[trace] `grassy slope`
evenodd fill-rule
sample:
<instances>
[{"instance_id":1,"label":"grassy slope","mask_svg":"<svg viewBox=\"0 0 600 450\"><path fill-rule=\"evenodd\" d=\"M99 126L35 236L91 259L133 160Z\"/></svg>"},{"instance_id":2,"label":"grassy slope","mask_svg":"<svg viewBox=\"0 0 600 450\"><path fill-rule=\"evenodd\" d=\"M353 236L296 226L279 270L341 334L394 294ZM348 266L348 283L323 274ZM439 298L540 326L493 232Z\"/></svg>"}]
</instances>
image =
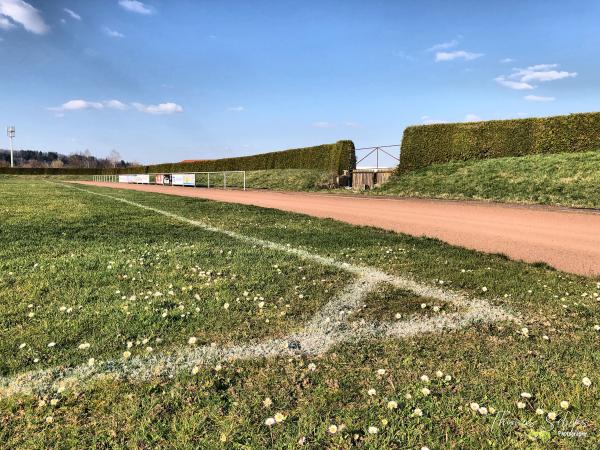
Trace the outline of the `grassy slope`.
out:
<instances>
[{"instance_id":1,"label":"grassy slope","mask_svg":"<svg viewBox=\"0 0 600 450\"><path fill-rule=\"evenodd\" d=\"M440 284L483 297L525 316L522 324L477 325L457 332L399 340L371 340L341 345L321 357L288 358L226 363L219 373L208 367L194 375L183 373L174 379L155 378L144 382L109 380L94 383L84 391L56 393L57 406L39 406L40 397L26 396L0 400L0 439L7 447L106 446L190 448L295 447L300 440L311 448L383 448L484 448L494 444L499 448L592 448L598 441L600 386L600 333L593 329L600 313L598 278L592 280L454 247L435 240L413 238L379 230L271 210L135 192L94 189L205 221L215 225L357 263L372 265L393 273L410 275L422 282ZM5 255L0 260L0 298L4 306L19 299L11 296L15 285L7 286L7 270L24 258L20 283L26 283L33 259L48 267L55 256L29 248ZM96 205L67 223L47 222L49 243L62 233L91 235L78 221L94 221L94 230L111 230L113 220L96 211ZM122 227L112 238L124 233L125 242L117 242L116 249L133 239L125 230L137 226L133 246L154 240L146 227L154 223L140 209L120 214ZM11 231L23 233L22 241L35 238L37 227L28 232L26 216L19 222L20 211L36 207L32 199L1 208L12 213ZM577 419L585 437L571 438L558 435L558 431L572 428L567 422ZM550 427L543 416L535 415L535 408L558 412L563 421ZM484 417L468 408L472 401L497 411ZM279 411L288 418L270 429L262 423ZM522 410L515 405L524 391L534 394ZM64 239L62 252L78 248L78 241ZM15 349L2 349L1 360L13 360ZM87 205L94 201L69 193L79 205ZM258 277L262 266L250 264L245 269ZM560 401L569 400L572 410L561 413ZM439 369L453 378L446 382L434 375ZM588 389L580 382L585 375L593 380ZM394 411L385 406L390 399L399 403ZM522 325L529 328L529 338L518 333ZM85 267L84 261L73 260L71 268ZM174 235L171 244L192 238ZM341 429L333 435L327 431L332 423ZM378 434L367 434L368 426L378 426ZM107 245L108 235L103 234L97 245ZM411 415L416 407L423 410L423 417ZM419 379L424 373L433 380L427 384ZM274 277L270 283L278 287L283 281ZM432 392L426 396L420 391L426 385ZM60 187L46 194L62 195ZM145 219L141 226L136 225L138 215ZM267 397L273 401L270 407L262 403ZM370 388L377 389L374 397L367 394ZM386 369L385 375L377 375L377 369ZM316 365L316 370L307 369L309 362Z\"/></svg>"},{"instance_id":2,"label":"grassy slope","mask_svg":"<svg viewBox=\"0 0 600 450\"><path fill-rule=\"evenodd\" d=\"M407 196L458 199L476 199L506 202L547 204L580 207L600 208L600 151L581 153L567 153L547 155L536 155L450 163L436 165L396 176L381 188L371 191L372 194L389 194Z\"/></svg>"}]
</instances>

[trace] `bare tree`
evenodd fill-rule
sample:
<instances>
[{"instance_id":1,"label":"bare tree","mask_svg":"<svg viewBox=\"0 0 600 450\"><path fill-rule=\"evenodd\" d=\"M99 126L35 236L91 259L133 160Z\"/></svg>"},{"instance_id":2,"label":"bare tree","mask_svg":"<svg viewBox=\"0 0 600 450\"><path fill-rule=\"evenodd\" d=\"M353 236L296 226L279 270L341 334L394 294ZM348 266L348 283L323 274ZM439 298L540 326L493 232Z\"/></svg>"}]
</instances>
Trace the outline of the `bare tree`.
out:
<instances>
[{"instance_id":1,"label":"bare tree","mask_svg":"<svg viewBox=\"0 0 600 450\"><path fill-rule=\"evenodd\" d=\"M107 158L111 163L113 168L114 167L115 167L121 162L122 158L119 152L114 149L112 150L111 150L107 157Z\"/></svg>"}]
</instances>

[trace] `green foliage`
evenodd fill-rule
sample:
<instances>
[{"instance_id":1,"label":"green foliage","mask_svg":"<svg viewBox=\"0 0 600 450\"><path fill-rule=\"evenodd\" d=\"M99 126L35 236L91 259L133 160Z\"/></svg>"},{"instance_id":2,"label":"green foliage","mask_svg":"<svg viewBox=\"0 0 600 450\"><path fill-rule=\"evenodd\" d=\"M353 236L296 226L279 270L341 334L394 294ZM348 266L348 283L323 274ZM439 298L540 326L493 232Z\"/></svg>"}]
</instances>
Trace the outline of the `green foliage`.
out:
<instances>
[{"instance_id":1,"label":"green foliage","mask_svg":"<svg viewBox=\"0 0 600 450\"><path fill-rule=\"evenodd\" d=\"M600 113L583 113L552 117L488 121L469 123L438 124L407 127L402 140L400 171L405 171L427 166L431 164L465 160L566 152L581 152L600 148Z\"/></svg>"},{"instance_id":2,"label":"green foliage","mask_svg":"<svg viewBox=\"0 0 600 450\"><path fill-rule=\"evenodd\" d=\"M408 172L396 174L380 188L369 191L371 195L381 194L433 198L488 200L504 202L545 204L577 207L600 208L600 150L577 153L563 153L499 158L483 160L457 161L431 165Z\"/></svg>"},{"instance_id":3,"label":"green foliage","mask_svg":"<svg viewBox=\"0 0 600 450\"><path fill-rule=\"evenodd\" d=\"M343 170L354 168L356 164L355 147L352 141L346 140L331 144L325 144L317 146L266 153L242 157L209 160L186 163L169 163L136 167L100 169L89 169L81 168L77 169L63 168L59 169L43 168L19 168L15 169L7 168L0 168L0 173L11 174L29 174L33 175L48 174L56 175L79 174L95 174L185 172L240 170L295 169L318 169L341 175Z\"/></svg>"}]
</instances>

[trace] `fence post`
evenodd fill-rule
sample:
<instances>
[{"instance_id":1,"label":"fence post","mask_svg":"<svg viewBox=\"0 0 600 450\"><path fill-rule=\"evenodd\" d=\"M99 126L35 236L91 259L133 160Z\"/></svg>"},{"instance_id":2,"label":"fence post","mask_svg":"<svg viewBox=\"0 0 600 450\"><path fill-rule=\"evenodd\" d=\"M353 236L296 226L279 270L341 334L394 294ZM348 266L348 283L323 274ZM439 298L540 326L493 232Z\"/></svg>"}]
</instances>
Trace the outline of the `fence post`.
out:
<instances>
[{"instance_id":1,"label":"fence post","mask_svg":"<svg viewBox=\"0 0 600 450\"><path fill-rule=\"evenodd\" d=\"M224 176L224 189L226 189L226 185L227 177L226 179L227 175L227 172L223 172Z\"/></svg>"},{"instance_id":2,"label":"fence post","mask_svg":"<svg viewBox=\"0 0 600 450\"><path fill-rule=\"evenodd\" d=\"M206 175L208 175L208 180L207 187L210 188L210 172Z\"/></svg>"},{"instance_id":3,"label":"fence post","mask_svg":"<svg viewBox=\"0 0 600 450\"><path fill-rule=\"evenodd\" d=\"M244 171L243 174L243 189L245 192L246 188L246 171Z\"/></svg>"}]
</instances>

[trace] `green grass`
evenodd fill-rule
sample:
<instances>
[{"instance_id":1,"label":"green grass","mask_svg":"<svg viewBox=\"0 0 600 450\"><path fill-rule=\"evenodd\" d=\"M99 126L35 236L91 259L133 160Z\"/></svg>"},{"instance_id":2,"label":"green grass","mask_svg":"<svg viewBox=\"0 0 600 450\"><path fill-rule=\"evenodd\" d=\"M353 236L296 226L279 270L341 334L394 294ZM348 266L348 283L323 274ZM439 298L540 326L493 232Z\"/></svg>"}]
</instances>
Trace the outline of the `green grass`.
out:
<instances>
[{"instance_id":1,"label":"green grass","mask_svg":"<svg viewBox=\"0 0 600 450\"><path fill-rule=\"evenodd\" d=\"M379 194L448 199L470 199L520 203L558 205L576 207L600 208L600 151L579 153L562 153L547 155L536 155L455 162L434 165L421 169L397 175L379 189L371 190L369 194Z\"/></svg>"},{"instance_id":2,"label":"green grass","mask_svg":"<svg viewBox=\"0 0 600 450\"><path fill-rule=\"evenodd\" d=\"M223 370L205 366L196 374L182 373L173 378L157 376L147 380L107 379L51 395L21 395L0 398L0 440L5 448L268 448L297 448L302 441L307 448L528 448L596 448L600 421L600 333L592 327L600 322L600 278L585 278L447 245L437 241L265 209L130 191L89 188L232 230L356 264L364 264L426 283L478 296L523 316L523 323L477 324L459 331L425 335L407 339L370 339L338 345L324 355L223 362ZM192 331L223 342L273 335L299 325L313 308L330 298L335 288L349 282L346 275L273 251L261 249L130 206L32 178L0 180L0 304L1 336L0 357L6 374L33 367L32 359L20 357L15 336L25 337L44 359L42 365L70 364L120 353L128 340L161 337L156 353L180 345ZM270 299L292 297L297 311L293 321L283 318L264 329L253 308L221 312L224 299L235 299L243 289ZM191 327L174 314L165 319L128 296L152 290L168 293L170 285L191 312L194 292L202 293L202 314L190 317ZM187 270L196 266L215 272L209 284ZM534 412L537 407L559 414L552 426ZM287 419L269 428L263 421L279 412ZM484 416L468 407L472 401L495 411ZM75 346L83 339L95 344L83 356ZM71 317L58 309L63 305L83 306ZM588 433L582 437L561 436L558 432L573 429ZM44 346L51 338L60 343L52 356ZM295 295L295 285L310 293L302 301ZM29 303L36 305L34 319L27 317ZM394 291L383 291L383 299L395 300ZM558 406L562 400L570 401L569 412ZM585 375L593 381L589 388L581 383ZM395 410L386 407L391 399L399 404ZM534 397L522 400L520 393L529 391ZM126 301L115 295L116 289L126 293ZM130 317L123 310L124 302L132 308ZM334 435L327 430L333 423L339 427ZM193 291L183 294L180 289L191 284ZM372 425L380 429L376 435L367 433ZM422 410L423 416L414 416L415 407ZM524 410L515 405L524 400Z\"/></svg>"}]
</instances>

